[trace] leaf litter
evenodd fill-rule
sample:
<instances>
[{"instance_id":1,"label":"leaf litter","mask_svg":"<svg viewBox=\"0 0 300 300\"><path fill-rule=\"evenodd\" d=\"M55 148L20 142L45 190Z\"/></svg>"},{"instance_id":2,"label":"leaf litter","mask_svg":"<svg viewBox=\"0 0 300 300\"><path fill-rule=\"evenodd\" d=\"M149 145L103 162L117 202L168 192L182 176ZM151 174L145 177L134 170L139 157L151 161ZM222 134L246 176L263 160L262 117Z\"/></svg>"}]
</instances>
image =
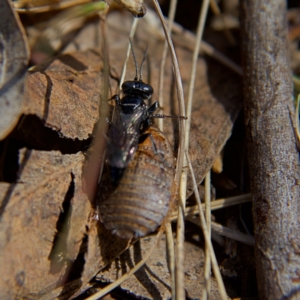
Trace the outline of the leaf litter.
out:
<instances>
[{"instance_id":1,"label":"leaf litter","mask_svg":"<svg viewBox=\"0 0 300 300\"><path fill-rule=\"evenodd\" d=\"M121 284L121 288L136 296L148 299L166 299L170 298L171 288L171 279L169 273L169 263L166 256L166 241L164 236L159 243L157 248L144 267L138 271L130 278ZM185 243L186 256L185 265L185 280L187 296L193 299L201 297L201 291L204 281L204 275L203 271L204 261L204 255L202 249L197 246L197 237L195 236ZM107 282L108 281L112 282L131 269L149 250L155 241L155 236L149 236L140 240L113 262L109 268L107 268L96 276L96 280ZM217 285L214 278L212 281L212 299L221 299L218 293Z\"/></svg>"},{"instance_id":2,"label":"leaf litter","mask_svg":"<svg viewBox=\"0 0 300 300\"><path fill-rule=\"evenodd\" d=\"M20 166L17 183L0 183L1 195L1 221L0 232L1 240L0 259L3 270L1 284L1 296L7 299L30 294L37 294L42 290L49 286L60 282L66 271L67 263L63 264L62 268L53 274L49 273L51 263L49 256L52 250L55 236L57 232L56 228L60 213L68 213L62 211L63 201L69 201L69 208L72 212L69 222L69 231L67 236L64 257L65 262L74 260L78 254L82 239L86 230L85 226L90 209L90 203L81 189L81 168L84 157L81 153L73 155L63 155L58 152L50 152L20 149L19 162ZM67 193L71 185L74 185L70 197L66 198Z\"/></svg>"},{"instance_id":3,"label":"leaf litter","mask_svg":"<svg viewBox=\"0 0 300 300\"><path fill-rule=\"evenodd\" d=\"M9 257L11 266L18 264L18 255L13 255L7 249L22 249L22 255L31 259L16 273L8 271L7 279L16 283L2 290L15 295L40 295L51 288L62 284L68 268L68 262L55 274L49 274L51 266L48 258L52 250L58 221L65 197L72 182L74 191L71 200L72 211L70 215L68 233L63 242L67 245L56 255L63 255L63 261L75 260L82 248L83 235L89 234L86 242L87 250L81 276L83 289L95 275L129 246L125 241L113 236L92 218L88 218L91 211L91 204L83 192L80 179L83 160L82 154L71 155L45 151L21 150L30 154L18 182L13 184L1 183L2 194L3 217L0 223L15 227L16 233L12 232L15 245L7 243L1 251L1 257ZM87 139L91 134L97 120L99 98L101 87L101 56L97 51L90 50L64 54L35 68L27 74L24 114L39 116L46 126L58 132L62 138ZM198 70L192 119L190 149L190 155L198 183L200 183L230 135L233 124L241 106L239 82L239 78L230 71L209 59L201 57L198 61ZM109 49L111 72L118 77L125 57L131 18L123 15L120 23L120 13L111 13L107 20L109 31ZM157 91L157 81L160 63L160 54L163 48L163 41L158 33L150 38L144 33L148 30L146 21L141 21L136 34L140 58L148 44L148 71L144 78ZM163 114L179 114L174 99L175 93L171 62L167 59L166 68L166 76L163 93L164 101ZM180 65L183 83L186 92L191 64L191 52L183 46L177 46L176 50ZM173 145L174 151L178 145L178 123L166 120L164 132ZM136 275L129 282L131 292L147 298L150 292L141 286ZM49 170L44 175L46 184L42 186L40 178L33 175L27 178L28 170L36 167L40 171ZM30 221L25 231L19 224L23 213L26 221L28 209ZM187 281L191 278L198 278L197 282L202 282L198 269L188 273ZM40 268L30 273L32 258L40 262ZM129 63L126 78L132 79L134 75L133 63ZM160 252L153 257L157 264L157 257L165 257L165 249L160 247ZM112 77L110 90L113 94L117 87L117 81ZM162 292L165 296L171 291L166 287L171 283L164 283ZM200 297L191 286L187 291L195 297ZM148 283L157 291L161 291L151 279ZM88 30L97 31L97 22L92 26L87 26ZM200 264L202 249L198 247L197 258ZM21 247L23 240L31 241L27 247ZM87 37L84 27L78 37ZM193 251L188 246L186 256L190 257ZM22 195L28 195L28 202L20 200ZM113 275L117 273L112 264L109 270ZM157 276L165 279L165 269ZM75 40L76 45L84 45L84 41ZM43 207L39 213L35 213L36 207L41 207L42 202ZM29 202L32 196L38 204ZM48 242L43 244L39 241L40 237ZM46 197L50 196L57 195L54 200ZM33 224L36 231L29 230ZM193 189L190 185L188 195ZM26 207L21 209L20 203ZM151 268L151 262L146 265Z\"/></svg>"}]
</instances>

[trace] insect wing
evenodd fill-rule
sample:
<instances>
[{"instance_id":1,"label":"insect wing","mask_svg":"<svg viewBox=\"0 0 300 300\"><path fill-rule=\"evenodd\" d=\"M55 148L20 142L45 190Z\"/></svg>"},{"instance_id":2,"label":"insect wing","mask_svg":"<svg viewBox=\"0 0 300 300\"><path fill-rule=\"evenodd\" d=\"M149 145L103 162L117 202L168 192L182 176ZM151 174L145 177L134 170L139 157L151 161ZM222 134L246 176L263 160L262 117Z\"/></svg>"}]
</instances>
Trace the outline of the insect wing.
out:
<instances>
[{"instance_id":1,"label":"insect wing","mask_svg":"<svg viewBox=\"0 0 300 300\"><path fill-rule=\"evenodd\" d=\"M172 201L173 182L175 169L174 166L175 162L173 152L168 141L161 131L156 127L152 125L145 132L145 139L139 145L136 153L128 166L124 171L117 188L113 187L109 180L104 178L100 185L99 194L99 200L100 218L102 222L108 230L112 230L115 234L124 239L138 238L156 230L161 224L169 211Z\"/></svg>"},{"instance_id":2,"label":"insect wing","mask_svg":"<svg viewBox=\"0 0 300 300\"><path fill-rule=\"evenodd\" d=\"M145 111L143 107L140 107L136 109L134 114L128 114L122 113L119 107L117 105L115 116L108 133L108 138L109 140L107 148L107 161L110 166L113 167L122 169L127 167L136 151L138 146L138 138L139 140L141 122L143 121Z\"/></svg>"}]
</instances>

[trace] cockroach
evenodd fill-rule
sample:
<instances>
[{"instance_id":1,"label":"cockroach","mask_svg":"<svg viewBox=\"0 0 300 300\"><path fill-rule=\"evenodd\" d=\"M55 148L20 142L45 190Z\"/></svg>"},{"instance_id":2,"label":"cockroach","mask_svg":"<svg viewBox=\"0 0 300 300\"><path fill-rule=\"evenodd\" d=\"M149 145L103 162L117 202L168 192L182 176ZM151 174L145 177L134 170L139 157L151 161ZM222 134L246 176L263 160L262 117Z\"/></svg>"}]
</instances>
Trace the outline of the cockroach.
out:
<instances>
[{"instance_id":1,"label":"cockroach","mask_svg":"<svg viewBox=\"0 0 300 300\"><path fill-rule=\"evenodd\" d=\"M138 238L152 232L161 224L169 209L174 175L174 156L170 144L164 135L158 128L151 124L151 118L178 117L153 114L159 107L158 101L148 107L145 101L150 99L153 93L153 88L142 81L141 74L145 56L141 64L140 73L140 78L137 77L138 69L134 53L132 50L136 68L136 75L133 81L127 81L123 83L122 88L124 96L121 100L119 94L113 97L116 103L114 115L107 137L106 162L103 177L99 189L99 211L100 219L107 229L111 230L118 236L125 239Z\"/></svg>"},{"instance_id":2,"label":"cockroach","mask_svg":"<svg viewBox=\"0 0 300 300\"><path fill-rule=\"evenodd\" d=\"M174 156L170 143L161 131L155 125L150 125L143 133L140 137L140 142L136 152L129 164L123 173L116 188L110 176L106 176L100 185L100 201L99 205L100 215L100 219L107 229L123 239L140 238L156 230L161 224L168 213L172 197L172 187L175 173ZM105 165L108 170L110 165Z\"/></svg>"}]
</instances>

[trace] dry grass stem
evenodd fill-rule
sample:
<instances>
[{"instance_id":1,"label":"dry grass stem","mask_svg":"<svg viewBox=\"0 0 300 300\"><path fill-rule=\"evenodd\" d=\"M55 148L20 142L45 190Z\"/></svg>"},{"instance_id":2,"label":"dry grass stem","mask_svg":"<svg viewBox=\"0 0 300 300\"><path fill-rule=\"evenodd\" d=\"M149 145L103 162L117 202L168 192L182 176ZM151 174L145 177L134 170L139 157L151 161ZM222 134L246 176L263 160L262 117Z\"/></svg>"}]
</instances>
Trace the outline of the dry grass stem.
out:
<instances>
[{"instance_id":1,"label":"dry grass stem","mask_svg":"<svg viewBox=\"0 0 300 300\"><path fill-rule=\"evenodd\" d=\"M171 224L170 222L167 222L165 230L166 235L167 247L168 255L169 267L171 278L172 296L172 300L176 299L175 298L175 252L173 235L172 231Z\"/></svg>"},{"instance_id":2,"label":"dry grass stem","mask_svg":"<svg viewBox=\"0 0 300 300\"><path fill-rule=\"evenodd\" d=\"M171 55L173 68L175 79L177 91L179 106L179 112L181 116L185 116L185 106L183 90L180 72L177 58L172 40L167 28L161 9L157 0L153 0L153 3L158 15L162 25L169 48ZM185 137L184 132L185 124L185 120L180 120L179 129L179 146L178 151L176 171L175 180L178 184L182 168L184 156L184 143Z\"/></svg>"},{"instance_id":3,"label":"dry grass stem","mask_svg":"<svg viewBox=\"0 0 300 300\"><path fill-rule=\"evenodd\" d=\"M211 210L210 206L211 200L211 180L210 171L206 174L205 181L205 212L206 222L209 234L209 238L211 239ZM211 264L210 257L209 248L207 244L205 244L205 259L204 272L204 276L205 288L203 289L202 298L203 300L208 299L209 299L210 295L210 290L211 284L210 280L211 268Z\"/></svg>"},{"instance_id":4,"label":"dry grass stem","mask_svg":"<svg viewBox=\"0 0 300 300\"><path fill-rule=\"evenodd\" d=\"M184 286L184 267L183 269L184 261L184 233L185 229L184 220L184 215L186 200L187 178L188 172L187 163L184 158L183 164L184 168L181 175L180 186L180 196L181 204L179 207L178 219L177 228L177 250L178 259L177 261L178 265L176 273L176 288L177 292L176 292L178 299L182 299L185 293ZM185 141L184 148L186 152L188 152L189 146L189 138L190 134L191 118L193 98L194 88L196 76L198 55L200 50L200 46L202 38L207 12L209 1L205 0L207 1L203 1L202 7L200 13L197 30L196 39L196 43L194 49L192 61L193 62L192 67L189 88L187 104L187 120L185 130Z\"/></svg>"},{"instance_id":5,"label":"dry grass stem","mask_svg":"<svg viewBox=\"0 0 300 300\"><path fill-rule=\"evenodd\" d=\"M185 107L183 91L180 73L178 62L174 48L173 43L166 24L158 2L157 0L153 0L153 3L162 24L166 39L168 43L170 50L176 85L179 104L179 112L181 116L185 116ZM183 268L184 250L182 246L182 243L178 243L178 239L182 240L184 232L184 211L182 203L181 194L179 197L179 206L181 211L179 214L178 220L179 236L177 234L177 251L176 286L176 299L181 299L185 298L185 293L184 289L178 287L183 283ZM185 130L185 121L181 121L179 127L179 146L178 151L175 181L178 185L182 169L184 157L184 150ZM177 277L178 271L182 276L181 280L179 282Z\"/></svg>"},{"instance_id":6,"label":"dry grass stem","mask_svg":"<svg viewBox=\"0 0 300 300\"><path fill-rule=\"evenodd\" d=\"M174 242L172 230L170 222L167 222L165 231L166 235L167 247L169 262L169 268L171 277L172 299L174 300L175 298L175 254ZM160 107L164 108L163 90L164 76L165 69L165 65L168 49L168 45L167 41L165 41L160 69L159 80L158 95L158 99ZM170 36L171 30L175 15L177 4L177 0L172 0L171 3L168 16L169 25L168 32ZM163 131L163 122L164 122L163 118L158 118L158 126L161 131Z\"/></svg>"},{"instance_id":7,"label":"dry grass stem","mask_svg":"<svg viewBox=\"0 0 300 300\"><path fill-rule=\"evenodd\" d=\"M206 244L208 245L211 257L212 268L218 285L220 295L223 300L228 300L225 288L216 258L214 251L209 234L204 215L202 205L200 199L199 193L197 188L197 184L195 178L193 169L188 153L186 153L187 159L187 160L193 183L194 191L196 200L199 207L199 210L200 222Z\"/></svg>"},{"instance_id":8,"label":"dry grass stem","mask_svg":"<svg viewBox=\"0 0 300 300\"><path fill-rule=\"evenodd\" d=\"M158 100L162 109L164 106L163 91L164 75L165 69L165 65L168 49L168 45L167 41L165 41L164 46L162 57L161 65L160 68L159 81L158 96ZM168 31L170 35L171 33L171 29L173 25L176 10L177 4L177 0L171 0L171 3L168 16ZM163 118L159 118L161 119L158 119L158 126L162 132L163 130Z\"/></svg>"},{"instance_id":9,"label":"dry grass stem","mask_svg":"<svg viewBox=\"0 0 300 300\"><path fill-rule=\"evenodd\" d=\"M216 200L211 202L211 211L220 209L244 203L251 202L252 198L252 194L243 194L245 195L240 195L238 196L221 199ZM188 217L196 215L199 213L199 208L196 204L195 206L187 207L185 210L185 217ZM171 221L176 221L177 219L178 212L176 211L171 214ZM205 204L204 207L205 209Z\"/></svg>"}]
</instances>

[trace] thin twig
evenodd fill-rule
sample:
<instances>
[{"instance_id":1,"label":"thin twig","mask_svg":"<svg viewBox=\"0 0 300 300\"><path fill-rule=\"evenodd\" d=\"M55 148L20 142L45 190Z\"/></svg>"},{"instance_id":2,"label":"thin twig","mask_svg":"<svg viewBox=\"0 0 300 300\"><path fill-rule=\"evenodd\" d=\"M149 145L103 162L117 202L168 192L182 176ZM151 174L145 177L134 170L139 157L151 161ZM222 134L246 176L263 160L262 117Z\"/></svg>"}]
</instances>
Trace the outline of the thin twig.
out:
<instances>
[{"instance_id":1,"label":"thin twig","mask_svg":"<svg viewBox=\"0 0 300 300\"><path fill-rule=\"evenodd\" d=\"M255 239L253 235L250 235L234 230L227 227L218 223L212 221L211 224L211 230L216 233L222 236L238 241L242 243L253 247L255 244ZM190 216L185 219L193 223L198 226L199 226L199 221L193 217Z\"/></svg>"},{"instance_id":2,"label":"thin twig","mask_svg":"<svg viewBox=\"0 0 300 300\"><path fill-rule=\"evenodd\" d=\"M170 35L158 2L157 0L153 0L153 3L162 24L166 39L168 43L171 55L176 85L179 104L179 112L181 116L185 116L185 110L183 90L182 85L179 67L177 59L172 40ZM177 161L176 171L175 178L175 183L179 186L180 175L182 170L184 156L185 134L184 136L185 128L185 121L181 120L179 126L179 143ZM177 243L177 268L184 268L182 263L184 254L183 250L182 245ZM178 217L179 221L179 228L184 222L184 209L183 209L181 196L179 196L179 206L181 210L180 216ZM176 293L176 298L181 299L185 298L185 294L184 289L181 294ZM177 277L176 279L176 287L178 286ZM184 233L184 229L179 231Z\"/></svg>"},{"instance_id":3,"label":"thin twig","mask_svg":"<svg viewBox=\"0 0 300 300\"><path fill-rule=\"evenodd\" d=\"M255 255L259 299L299 299L300 293L299 275L297 273L300 263L299 247L300 243L299 234L300 222L299 218L300 204L300 178L299 155L290 116L296 112L293 103L293 91L291 69L289 58L288 41L287 2L283 0L271 0L267 1L253 0L240 2L242 47L244 74L244 113L246 129L249 172L253 197L252 205L254 229L256 242L254 250Z\"/></svg>"},{"instance_id":4,"label":"thin twig","mask_svg":"<svg viewBox=\"0 0 300 300\"><path fill-rule=\"evenodd\" d=\"M186 201L187 179L188 172L187 163L184 156L183 166L185 167L181 175L179 194L180 193L180 202L178 218L177 225L177 258L176 281L176 292L178 299L183 299L185 294L184 283L184 267L183 269L184 261L184 233L185 229L184 222L184 213ZM189 141L191 121L192 106L195 80L197 67L198 55L202 38L209 2L209 0L203 1L198 23L195 46L193 54L191 76L189 87L188 99L187 104L187 115L188 119L186 123L185 132L185 141L184 148L186 152L188 152L189 146Z\"/></svg>"}]
</instances>

